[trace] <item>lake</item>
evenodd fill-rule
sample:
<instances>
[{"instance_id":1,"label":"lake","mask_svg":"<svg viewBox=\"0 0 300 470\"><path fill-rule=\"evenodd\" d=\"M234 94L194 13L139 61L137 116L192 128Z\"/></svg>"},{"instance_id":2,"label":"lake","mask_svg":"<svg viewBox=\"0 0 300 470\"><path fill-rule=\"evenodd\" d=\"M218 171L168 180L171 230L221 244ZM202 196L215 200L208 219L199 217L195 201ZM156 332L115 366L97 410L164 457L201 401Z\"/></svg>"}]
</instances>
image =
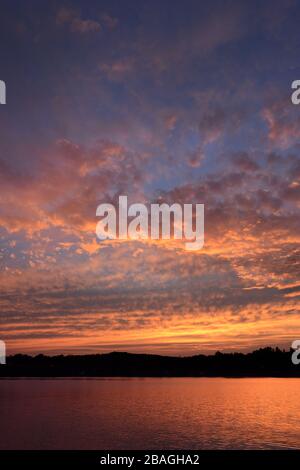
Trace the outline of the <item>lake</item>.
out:
<instances>
[{"instance_id":1,"label":"lake","mask_svg":"<svg viewBox=\"0 0 300 470\"><path fill-rule=\"evenodd\" d=\"M69 379L34 379L0 380L0 419L1 424L0 449L95 449L99 450L126 449L267 449L300 448L300 412L299 393L300 379L262 378L229 379L221 378L161 378L129 379L121 378Z\"/></svg>"}]
</instances>

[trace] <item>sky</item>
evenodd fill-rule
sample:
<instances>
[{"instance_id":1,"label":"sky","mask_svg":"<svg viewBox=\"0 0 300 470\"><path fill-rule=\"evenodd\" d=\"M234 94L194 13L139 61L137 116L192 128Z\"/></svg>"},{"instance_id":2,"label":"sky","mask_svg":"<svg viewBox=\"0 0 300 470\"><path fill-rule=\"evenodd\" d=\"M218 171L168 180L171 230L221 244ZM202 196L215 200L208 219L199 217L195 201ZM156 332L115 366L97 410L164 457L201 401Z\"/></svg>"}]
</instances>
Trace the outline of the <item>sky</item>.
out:
<instances>
[{"instance_id":1,"label":"sky","mask_svg":"<svg viewBox=\"0 0 300 470\"><path fill-rule=\"evenodd\" d=\"M247 351L266 346L289 347L300 334L299 300L300 296L299 219L300 171L300 107L291 103L291 83L300 78L300 4L298 0L246 1L142 0L36 1L2 0L0 7L0 79L6 82L7 103L0 106L0 338L6 342L8 353L52 354L120 351L183 355L221 351ZM201 250L189 252L179 240L98 241L96 235L96 207L103 202L115 202L120 194L127 195L130 202L205 203L205 245Z\"/></svg>"}]
</instances>

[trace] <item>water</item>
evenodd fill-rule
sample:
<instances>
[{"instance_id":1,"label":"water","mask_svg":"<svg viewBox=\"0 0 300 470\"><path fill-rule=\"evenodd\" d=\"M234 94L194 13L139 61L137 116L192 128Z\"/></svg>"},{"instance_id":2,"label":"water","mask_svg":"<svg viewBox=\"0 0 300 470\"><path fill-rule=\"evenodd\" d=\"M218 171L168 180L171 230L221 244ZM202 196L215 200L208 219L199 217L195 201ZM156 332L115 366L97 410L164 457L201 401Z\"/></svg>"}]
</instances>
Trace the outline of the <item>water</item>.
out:
<instances>
[{"instance_id":1,"label":"water","mask_svg":"<svg viewBox=\"0 0 300 470\"><path fill-rule=\"evenodd\" d=\"M90 379L0 380L0 449L131 449L275 449L300 447L300 415L299 392L300 379L280 379L274 378L250 379L196 378L149 378L145 379Z\"/></svg>"}]
</instances>

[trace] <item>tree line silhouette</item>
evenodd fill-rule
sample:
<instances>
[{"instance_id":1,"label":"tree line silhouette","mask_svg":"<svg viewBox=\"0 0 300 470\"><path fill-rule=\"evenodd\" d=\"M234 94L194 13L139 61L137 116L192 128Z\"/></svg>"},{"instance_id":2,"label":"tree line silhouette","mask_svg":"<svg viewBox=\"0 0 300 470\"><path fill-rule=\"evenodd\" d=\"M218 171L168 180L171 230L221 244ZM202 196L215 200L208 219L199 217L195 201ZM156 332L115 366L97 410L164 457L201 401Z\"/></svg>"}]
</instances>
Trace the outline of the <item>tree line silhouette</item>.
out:
<instances>
[{"instance_id":1,"label":"tree line silhouette","mask_svg":"<svg viewBox=\"0 0 300 470\"><path fill-rule=\"evenodd\" d=\"M7 357L7 365L0 365L0 377L7 377L118 377L214 377L218 376L229 377L300 377L300 365L294 365L291 360L292 350L287 351L276 348L266 347L247 353L225 353L217 352L213 355L205 355L201 354L189 357L174 357L146 354L135 354L120 352L114 352L106 354L80 355L64 355L48 356L41 354L34 356L19 354Z\"/></svg>"}]
</instances>

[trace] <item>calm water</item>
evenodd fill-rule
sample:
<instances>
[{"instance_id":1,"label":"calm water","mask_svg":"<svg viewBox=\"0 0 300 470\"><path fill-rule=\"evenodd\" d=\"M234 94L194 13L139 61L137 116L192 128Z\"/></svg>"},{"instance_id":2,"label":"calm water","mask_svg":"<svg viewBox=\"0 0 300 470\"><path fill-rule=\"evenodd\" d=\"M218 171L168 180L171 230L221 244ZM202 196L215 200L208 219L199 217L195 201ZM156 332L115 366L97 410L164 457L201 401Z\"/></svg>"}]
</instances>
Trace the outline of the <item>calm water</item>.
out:
<instances>
[{"instance_id":1,"label":"calm water","mask_svg":"<svg viewBox=\"0 0 300 470\"><path fill-rule=\"evenodd\" d=\"M300 448L300 428L299 379L269 379L171 378L160 379L151 378L147 379L116 379L0 380L0 420L1 424L0 449L172 449L283 448Z\"/></svg>"}]
</instances>

